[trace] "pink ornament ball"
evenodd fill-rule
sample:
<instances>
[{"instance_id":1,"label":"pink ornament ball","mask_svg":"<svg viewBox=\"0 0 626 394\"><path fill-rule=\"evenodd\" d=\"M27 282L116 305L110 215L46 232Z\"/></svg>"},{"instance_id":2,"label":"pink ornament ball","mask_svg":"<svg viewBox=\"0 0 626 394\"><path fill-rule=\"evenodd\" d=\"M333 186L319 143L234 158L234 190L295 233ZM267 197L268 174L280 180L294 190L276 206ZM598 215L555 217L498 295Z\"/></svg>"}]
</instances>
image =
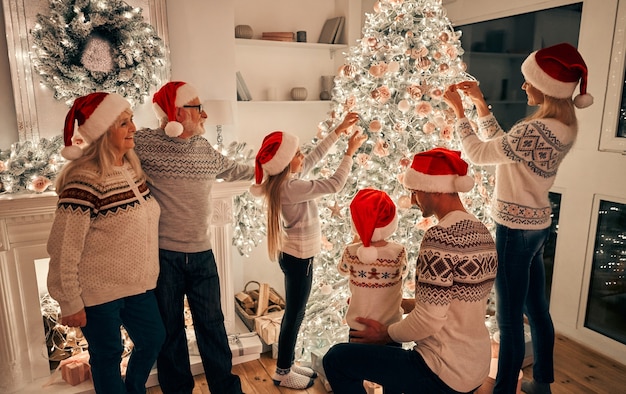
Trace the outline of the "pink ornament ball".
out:
<instances>
[{"instance_id":1,"label":"pink ornament ball","mask_svg":"<svg viewBox=\"0 0 626 394\"><path fill-rule=\"evenodd\" d=\"M374 120L370 122L369 127L370 132L377 133L378 131L379 133L382 128L382 123L378 120Z\"/></svg>"},{"instance_id":2,"label":"pink ornament ball","mask_svg":"<svg viewBox=\"0 0 626 394\"><path fill-rule=\"evenodd\" d=\"M409 104L408 100L402 99L398 104L398 109L403 113L404 113L408 112L410 108L410 102Z\"/></svg>"}]
</instances>

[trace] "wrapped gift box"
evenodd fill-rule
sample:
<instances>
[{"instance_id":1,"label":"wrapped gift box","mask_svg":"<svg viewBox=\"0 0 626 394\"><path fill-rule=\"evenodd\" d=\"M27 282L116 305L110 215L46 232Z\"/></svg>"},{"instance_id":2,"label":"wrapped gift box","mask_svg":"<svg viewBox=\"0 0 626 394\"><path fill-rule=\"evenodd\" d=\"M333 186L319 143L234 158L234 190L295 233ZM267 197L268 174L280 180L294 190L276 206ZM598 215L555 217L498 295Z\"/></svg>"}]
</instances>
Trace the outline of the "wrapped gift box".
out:
<instances>
[{"instance_id":1,"label":"wrapped gift box","mask_svg":"<svg viewBox=\"0 0 626 394\"><path fill-rule=\"evenodd\" d=\"M61 371L62 379L72 386L75 386L86 380L90 379L91 376L90 371L90 364L77 360L72 362L66 363L61 366Z\"/></svg>"},{"instance_id":2,"label":"wrapped gift box","mask_svg":"<svg viewBox=\"0 0 626 394\"><path fill-rule=\"evenodd\" d=\"M276 312L272 312L255 318L255 331L267 345L271 345L277 342L279 336L282 318L284 313L284 310Z\"/></svg>"},{"instance_id":3,"label":"wrapped gift box","mask_svg":"<svg viewBox=\"0 0 626 394\"><path fill-rule=\"evenodd\" d=\"M251 361L259 358L262 351L262 343L256 332L249 332L251 333L232 334L228 336L229 344L233 357L232 364L235 365L245 362Z\"/></svg>"},{"instance_id":4,"label":"wrapped gift box","mask_svg":"<svg viewBox=\"0 0 626 394\"><path fill-rule=\"evenodd\" d=\"M322 360L324 356L330 348L330 346L326 346L321 348L312 350L311 353L311 368L317 372L321 376L325 378L325 373L323 368L323 364Z\"/></svg>"}]
</instances>

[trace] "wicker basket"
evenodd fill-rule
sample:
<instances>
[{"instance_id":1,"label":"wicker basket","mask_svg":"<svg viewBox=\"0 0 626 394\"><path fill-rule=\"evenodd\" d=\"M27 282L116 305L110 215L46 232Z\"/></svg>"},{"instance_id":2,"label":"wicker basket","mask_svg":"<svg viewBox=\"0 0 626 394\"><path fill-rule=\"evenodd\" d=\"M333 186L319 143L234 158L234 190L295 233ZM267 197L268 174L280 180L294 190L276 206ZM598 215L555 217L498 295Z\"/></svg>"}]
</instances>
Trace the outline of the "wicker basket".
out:
<instances>
[{"instance_id":1,"label":"wicker basket","mask_svg":"<svg viewBox=\"0 0 626 394\"><path fill-rule=\"evenodd\" d=\"M266 284L262 284L270 289L269 290L267 300L267 306L265 306L263 300L261 300L261 310L258 312L259 304L259 297L261 296L262 286L258 281L248 281L244 287L243 291L235 295L235 303L236 311L248 329L251 331L255 331L255 318L268 313L268 310L274 311L284 309L285 305L285 301L275 290L275 289ZM256 288L249 289L250 285L256 285ZM249 298L246 304L242 301ZM252 304L250 304L250 299L252 300Z\"/></svg>"}]
</instances>

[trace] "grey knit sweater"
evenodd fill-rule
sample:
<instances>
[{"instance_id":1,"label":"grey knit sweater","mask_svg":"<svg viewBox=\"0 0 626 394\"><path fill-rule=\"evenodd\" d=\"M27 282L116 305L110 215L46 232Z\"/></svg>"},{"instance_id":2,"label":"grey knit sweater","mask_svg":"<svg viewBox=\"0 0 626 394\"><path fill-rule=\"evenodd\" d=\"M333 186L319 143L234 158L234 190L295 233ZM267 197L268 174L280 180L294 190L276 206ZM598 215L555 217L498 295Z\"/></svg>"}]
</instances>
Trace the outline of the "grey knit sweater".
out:
<instances>
[{"instance_id":1,"label":"grey knit sweater","mask_svg":"<svg viewBox=\"0 0 626 394\"><path fill-rule=\"evenodd\" d=\"M284 230L281 251L296 257L304 259L313 257L321 251L321 229L319 212L316 200L324 195L336 193L344 187L352 165L352 157L344 156L335 173L327 179L307 180L303 179L314 166L323 158L338 139L336 132L331 132L304 158L302 170L298 177L287 180L282 186L281 195L282 226Z\"/></svg>"},{"instance_id":2,"label":"grey knit sweater","mask_svg":"<svg viewBox=\"0 0 626 394\"><path fill-rule=\"evenodd\" d=\"M217 178L225 181L250 180L254 175L254 167L237 163L218 153L204 136L194 136L188 139L172 138L166 135L162 129L143 129L135 134L136 151L141 160L142 167L151 179L150 187L162 210L159 226L159 248L177 252L194 253L211 249L210 234L211 201L210 196L212 187Z\"/></svg>"}]
</instances>

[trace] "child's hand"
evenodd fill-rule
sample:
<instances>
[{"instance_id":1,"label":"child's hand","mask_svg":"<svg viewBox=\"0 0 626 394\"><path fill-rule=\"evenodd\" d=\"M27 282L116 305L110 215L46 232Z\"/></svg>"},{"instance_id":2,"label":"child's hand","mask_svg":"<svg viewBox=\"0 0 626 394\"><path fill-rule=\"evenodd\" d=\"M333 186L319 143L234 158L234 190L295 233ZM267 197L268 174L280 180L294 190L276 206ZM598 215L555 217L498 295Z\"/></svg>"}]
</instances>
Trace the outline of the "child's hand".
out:
<instances>
[{"instance_id":1,"label":"child's hand","mask_svg":"<svg viewBox=\"0 0 626 394\"><path fill-rule=\"evenodd\" d=\"M346 155L352 156L361 146L367 139L367 135L362 134L359 130L356 130L350 137L348 143L348 147L346 153Z\"/></svg>"},{"instance_id":2,"label":"child's hand","mask_svg":"<svg viewBox=\"0 0 626 394\"><path fill-rule=\"evenodd\" d=\"M359 120L359 116L357 113L353 112L349 112L345 117L341 124L335 129L335 131L338 135L345 134L347 135L352 126Z\"/></svg>"}]
</instances>

